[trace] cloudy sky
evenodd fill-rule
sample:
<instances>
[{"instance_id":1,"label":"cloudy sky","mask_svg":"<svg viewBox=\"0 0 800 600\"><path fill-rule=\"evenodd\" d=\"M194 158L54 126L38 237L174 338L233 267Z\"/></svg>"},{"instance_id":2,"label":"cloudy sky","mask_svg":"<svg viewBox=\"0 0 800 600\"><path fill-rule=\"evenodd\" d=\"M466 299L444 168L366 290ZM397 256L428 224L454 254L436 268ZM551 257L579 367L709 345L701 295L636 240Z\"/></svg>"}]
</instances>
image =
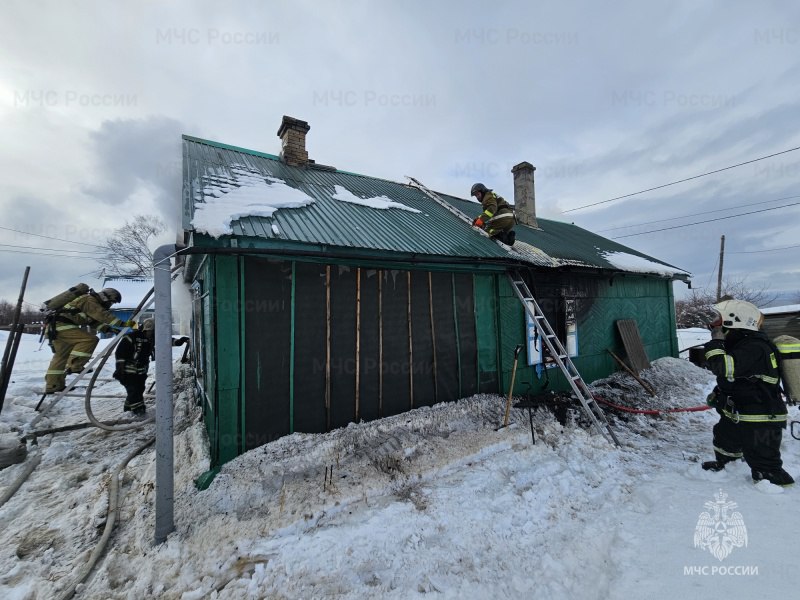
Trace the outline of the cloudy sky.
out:
<instances>
[{"instance_id":1,"label":"cloudy sky","mask_svg":"<svg viewBox=\"0 0 800 600\"><path fill-rule=\"evenodd\" d=\"M174 241L178 227L182 133L276 154L280 150L276 132L284 113L310 122L307 146L312 159L343 169L400 181L410 174L434 189L465 197L476 180L512 198L511 166L525 159L535 165L538 216L573 222L692 272L695 287L715 286L721 234L726 236L725 274L797 299L800 285L800 150L612 202L602 201L800 147L800 4L774 1L532 2L379 1L127 2L5 1L0 9L0 201L0 297L15 301L25 264L32 267L27 299L34 304L80 280L100 284L89 277L94 247L135 214L159 214L171 228L159 242Z\"/></svg>"}]
</instances>

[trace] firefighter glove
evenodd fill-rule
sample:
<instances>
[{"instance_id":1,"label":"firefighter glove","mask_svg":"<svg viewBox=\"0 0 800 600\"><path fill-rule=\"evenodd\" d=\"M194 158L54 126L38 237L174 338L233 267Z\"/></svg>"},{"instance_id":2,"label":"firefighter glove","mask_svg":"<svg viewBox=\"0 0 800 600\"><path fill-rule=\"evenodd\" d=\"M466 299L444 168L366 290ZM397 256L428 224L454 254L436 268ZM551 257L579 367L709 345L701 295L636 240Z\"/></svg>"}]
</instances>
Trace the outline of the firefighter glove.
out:
<instances>
[{"instance_id":1,"label":"firefighter glove","mask_svg":"<svg viewBox=\"0 0 800 600\"><path fill-rule=\"evenodd\" d=\"M484 222L481 215L473 221L472 225L476 227L483 228L484 224Z\"/></svg>"},{"instance_id":2,"label":"firefighter glove","mask_svg":"<svg viewBox=\"0 0 800 600\"><path fill-rule=\"evenodd\" d=\"M185 336L182 336L175 341L174 345L176 346L180 346L189 342L189 337Z\"/></svg>"},{"instance_id":3,"label":"firefighter glove","mask_svg":"<svg viewBox=\"0 0 800 600\"><path fill-rule=\"evenodd\" d=\"M706 397L706 404L710 407L715 408L718 404L719 396L717 387Z\"/></svg>"},{"instance_id":4,"label":"firefighter glove","mask_svg":"<svg viewBox=\"0 0 800 600\"><path fill-rule=\"evenodd\" d=\"M108 332L112 329L111 326L105 323L101 323L97 328L97 332L102 333L104 333L103 334Z\"/></svg>"}]
</instances>

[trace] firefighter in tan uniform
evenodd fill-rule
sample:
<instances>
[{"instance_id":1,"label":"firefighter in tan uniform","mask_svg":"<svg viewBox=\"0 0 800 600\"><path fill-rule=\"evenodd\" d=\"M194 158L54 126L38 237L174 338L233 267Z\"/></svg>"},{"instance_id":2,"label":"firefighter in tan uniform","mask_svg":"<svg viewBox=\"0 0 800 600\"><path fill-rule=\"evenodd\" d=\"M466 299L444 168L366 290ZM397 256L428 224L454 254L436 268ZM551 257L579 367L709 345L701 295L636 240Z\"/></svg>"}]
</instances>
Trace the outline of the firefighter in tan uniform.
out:
<instances>
[{"instance_id":1,"label":"firefighter in tan uniform","mask_svg":"<svg viewBox=\"0 0 800 600\"><path fill-rule=\"evenodd\" d=\"M490 237L495 238L509 245L513 245L515 240L515 233L513 229L516 220L514 212L510 204L482 183L475 183L471 189L471 194L482 204L483 212L473 222L473 226L484 229Z\"/></svg>"},{"instance_id":2,"label":"firefighter in tan uniform","mask_svg":"<svg viewBox=\"0 0 800 600\"><path fill-rule=\"evenodd\" d=\"M55 318L55 338L52 343L54 354L47 371L45 379L46 383L45 394L60 392L65 389L65 381L67 373L80 373L90 359L99 341L94 331L106 331L110 326L121 327L132 326L134 321L122 321L108 310L112 305L120 302L122 298L119 292L112 288L105 288L99 292L90 291L63 306L58 312ZM88 326L93 332L85 331L81 326Z\"/></svg>"}]
</instances>

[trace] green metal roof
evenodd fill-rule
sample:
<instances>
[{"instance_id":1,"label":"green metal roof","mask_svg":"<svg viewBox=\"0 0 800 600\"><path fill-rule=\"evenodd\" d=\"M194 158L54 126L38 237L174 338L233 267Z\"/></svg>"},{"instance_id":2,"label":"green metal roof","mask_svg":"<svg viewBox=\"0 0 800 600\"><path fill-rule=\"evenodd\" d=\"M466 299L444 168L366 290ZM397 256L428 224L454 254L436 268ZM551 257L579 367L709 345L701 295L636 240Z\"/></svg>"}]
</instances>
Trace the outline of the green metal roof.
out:
<instances>
[{"instance_id":1,"label":"green metal roof","mask_svg":"<svg viewBox=\"0 0 800 600\"><path fill-rule=\"evenodd\" d=\"M414 186L342 171L321 165L302 167L288 166L277 156L183 135L183 228L194 232L192 221L198 206L217 199L255 177L279 179L314 200L307 206L279 209L271 216L243 216L231 223L231 234L216 239L195 231L194 244L200 246L271 248L289 251L293 248L321 254L331 250L363 257L371 252L377 255L429 256L517 264L521 262L551 268L579 267L620 271L627 271L607 258L610 253L628 253L656 265L652 272L684 279L688 274L662 262L573 225L539 218L539 231L519 224L516 228L518 241L511 250L488 239ZM341 186L360 199L382 197L421 212L392 209L378 209L345 202L334 198L336 186ZM477 203L443 194L437 195L471 217L481 212ZM658 266L672 268L672 274L659 272Z\"/></svg>"},{"instance_id":2,"label":"green metal roof","mask_svg":"<svg viewBox=\"0 0 800 600\"><path fill-rule=\"evenodd\" d=\"M397 252L408 254L497 259L507 258L507 253L504 249L456 218L443 207L432 201L416 188L395 182L343 172L327 167L310 166L305 168L289 166L274 156L184 136L184 211L183 228L192 231L191 221L198 204L208 201L211 196L218 197L242 180L255 175L276 178L301 191L314 200L312 204L298 208L280 209L271 217L246 216L232 222L232 236L238 238L252 238L279 243L287 241L344 248ZM360 198L384 197L421 212L392 209L378 209L347 203L333 198L337 184Z\"/></svg>"},{"instance_id":3,"label":"green metal roof","mask_svg":"<svg viewBox=\"0 0 800 600\"><path fill-rule=\"evenodd\" d=\"M547 267L567 267L574 266L607 269L618 271L649 272L665 274L670 273L676 278L685 279L689 276L688 272L631 248L596 234L570 223L537 217L538 229L520 224L515 226L517 243L512 247L523 255L526 261ZM479 203L439 193L440 197L467 214L479 214ZM652 263L652 271L648 271L649 263ZM535 252L530 250L526 244L534 248Z\"/></svg>"}]
</instances>

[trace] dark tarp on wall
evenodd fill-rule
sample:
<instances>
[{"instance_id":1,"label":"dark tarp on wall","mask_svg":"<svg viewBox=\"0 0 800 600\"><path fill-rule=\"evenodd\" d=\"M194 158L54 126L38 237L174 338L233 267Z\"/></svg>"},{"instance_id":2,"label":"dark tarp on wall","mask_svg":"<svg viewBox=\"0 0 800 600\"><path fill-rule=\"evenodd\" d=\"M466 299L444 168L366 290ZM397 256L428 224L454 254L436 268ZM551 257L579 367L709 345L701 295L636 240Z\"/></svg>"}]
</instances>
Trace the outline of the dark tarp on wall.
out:
<instances>
[{"instance_id":1,"label":"dark tarp on wall","mask_svg":"<svg viewBox=\"0 0 800 600\"><path fill-rule=\"evenodd\" d=\"M431 273L432 289L436 361L436 402L454 401L460 397L459 382L459 351L454 313L453 282L453 276L448 273Z\"/></svg>"},{"instance_id":2,"label":"dark tarp on wall","mask_svg":"<svg viewBox=\"0 0 800 600\"><path fill-rule=\"evenodd\" d=\"M413 366L413 407L429 406L435 403L435 393L433 341L431 327L428 276L428 272L414 271L411 275L411 287Z\"/></svg>"},{"instance_id":3,"label":"dark tarp on wall","mask_svg":"<svg viewBox=\"0 0 800 600\"><path fill-rule=\"evenodd\" d=\"M326 332L326 280L325 265L297 263L295 269L296 280L295 287L294 393L293 398L294 430L309 433L319 433L327 431L327 418L325 404Z\"/></svg>"},{"instance_id":4,"label":"dark tarp on wall","mask_svg":"<svg viewBox=\"0 0 800 600\"><path fill-rule=\"evenodd\" d=\"M385 270L381 272L382 282L383 374L383 396L382 417L391 416L409 410L410 406L409 355L408 330L408 300L407 271Z\"/></svg>"},{"instance_id":5,"label":"dark tarp on wall","mask_svg":"<svg viewBox=\"0 0 800 600\"><path fill-rule=\"evenodd\" d=\"M244 349L245 371L245 449L252 449L289 433L290 352L291 263L250 259L245 262L245 279L243 303L245 332ZM231 307L238 310L242 307Z\"/></svg>"},{"instance_id":6,"label":"dark tarp on wall","mask_svg":"<svg viewBox=\"0 0 800 600\"><path fill-rule=\"evenodd\" d=\"M245 260L244 311L244 364L245 445L247 450L294 431L314 433L342 427L355 420L370 420L401 413L414 407L454 400L477 393L477 350L472 275L415 271L381 270L297 262L294 266L294 327L292 331L292 264L249 258ZM411 370L409 340L409 277L411 281L413 376ZM330 319L327 313L326 270L330 270ZM326 374L329 368L330 410L325 407ZM327 360L327 329L330 322L330 364ZM292 343L294 347L293 366L290 361ZM294 375L290 387L290 368Z\"/></svg>"},{"instance_id":7,"label":"dark tarp on wall","mask_svg":"<svg viewBox=\"0 0 800 600\"><path fill-rule=\"evenodd\" d=\"M357 269L333 265L331 269L331 390L330 427L335 428L343 427L355 419L355 402L356 390L355 385L356 327L356 285Z\"/></svg>"},{"instance_id":8,"label":"dark tarp on wall","mask_svg":"<svg viewBox=\"0 0 800 600\"><path fill-rule=\"evenodd\" d=\"M379 418L380 376L379 351L379 337L380 327L379 318L378 277L379 271L361 268L360 273L360 320L359 377L359 403L358 420L362 419L367 421Z\"/></svg>"}]
</instances>

